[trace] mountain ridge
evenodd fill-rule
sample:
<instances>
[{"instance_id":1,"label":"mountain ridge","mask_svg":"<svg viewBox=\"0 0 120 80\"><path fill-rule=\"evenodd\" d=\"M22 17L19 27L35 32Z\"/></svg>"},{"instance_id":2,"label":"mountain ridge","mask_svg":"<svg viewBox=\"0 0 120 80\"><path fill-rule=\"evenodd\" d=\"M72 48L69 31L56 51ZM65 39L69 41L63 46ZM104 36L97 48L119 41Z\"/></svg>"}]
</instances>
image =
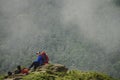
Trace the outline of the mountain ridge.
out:
<instances>
[{"instance_id":1,"label":"mountain ridge","mask_svg":"<svg viewBox=\"0 0 120 80\"><path fill-rule=\"evenodd\" d=\"M118 80L111 77L106 74L98 72L88 71L72 70L67 70L69 69L64 66L65 65L57 64L48 64L46 65L45 65L41 67L38 68L34 71L31 70L28 75L17 74L10 76L9 75L6 79L2 76L1 78L0 76L0 80Z\"/></svg>"}]
</instances>

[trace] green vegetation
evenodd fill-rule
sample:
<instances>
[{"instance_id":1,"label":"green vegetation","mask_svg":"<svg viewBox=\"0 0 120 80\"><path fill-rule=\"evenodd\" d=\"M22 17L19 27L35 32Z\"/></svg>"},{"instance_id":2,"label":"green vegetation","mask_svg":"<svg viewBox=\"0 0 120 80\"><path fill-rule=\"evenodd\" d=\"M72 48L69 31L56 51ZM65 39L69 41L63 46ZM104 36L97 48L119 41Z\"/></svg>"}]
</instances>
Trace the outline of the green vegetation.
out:
<instances>
[{"instance_id":1,"label":"green vegetation","mask_svg":"<svg viewBox=\"0 0 120 80\"><path fill-rule=\"evenodd\" d=\"M87 71L71 70L67 70L69 69L64 66L65 65L57 64L48 64L41 67L39 67L35 70L37 71L33 71L31 70L28 75L20 74L14 74L10 76L6 76L5 78L8 80L10 79L11 80L15 80L19 79L24 80L117 80L103 73L95 72L91 71ZM3 80L4 79L4 76L2 76L1 75L0 80Z\"/></svg>"},{"instance_id":2,"label":"green vegetation","mask_svg":"<svg viewBox=\"0 0 120 80\"><path fill-rule=\"evenodd\" d=\"M3 80L4 78L4 76L2 75L0 75L0 80Z\"/></svg>"},{"instance_id":3,"label":"green vegetation","mask_svg":"<svg viewBox=\"0 0 120 80\"><path fill-rule=\"evenodd\" d=\"M86 72L75 70L70 70L72 71L68 71L65 75L64 73L64 77L63 75L60 75L60 73L56 75L55 74L51 74L40 72L36 72L32 73L29 75L24 77L23 80L32 80L30 79L35 80L116 80L112 78L105 74L96 72Z\"/></svg>"}]
</instances>

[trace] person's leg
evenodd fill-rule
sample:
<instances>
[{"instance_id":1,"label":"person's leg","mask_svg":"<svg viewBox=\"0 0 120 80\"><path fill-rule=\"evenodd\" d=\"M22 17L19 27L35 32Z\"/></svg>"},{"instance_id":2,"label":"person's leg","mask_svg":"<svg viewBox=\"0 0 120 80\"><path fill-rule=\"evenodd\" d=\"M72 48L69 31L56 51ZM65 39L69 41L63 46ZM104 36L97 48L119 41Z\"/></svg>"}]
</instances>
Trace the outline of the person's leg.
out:
<instances>
[{"instance_id":1,"label":"person's leg","mask_svg":"<svg viewBox=\"0 0 120 80\"><path fill-rule=\"evenodd\" d=\"M29 69L33 67L35 63L34 61L30 66Z\"/></svg>"},{"instance_id":2,"label":"person's leg","mask_svg":"<svg viewBox=\"0 0 120 80\"><path fill-rule=\"evenodd\" d=\"M33 67L34 65L34 70L39 66L39 62L33 62L29 68L29 69Z\"/></svg>"},{"instance_id":3,"label":"person's leg","mask_svg":"<svg viewBox=\"0 0 120 80\"><path fill-rule=\"evenodd\" d=\"M19 70L15 70L14 73L15 74L19 74Z\"/></svg>"},{"instance_id":4,"label":"person's leg","mask_svg":"<svg viewBox=\"0 0 120 80\"><path fill-rule=\"evenodd\" d=\"M17 67L17 70L14 71L15 74L20 74L21 72L21 66L19 64Z\"/></svg>"},{"instance_id":5,"label":"person's leg","mask_svg":"<svg viewBox=\"0 0 120 80\"><path fill-rule=\"evenodd\" d=\"M38 66L39 68L39 62L35 62L34 65L34 69L35 71Z\"/></svg>"}]
</instances>

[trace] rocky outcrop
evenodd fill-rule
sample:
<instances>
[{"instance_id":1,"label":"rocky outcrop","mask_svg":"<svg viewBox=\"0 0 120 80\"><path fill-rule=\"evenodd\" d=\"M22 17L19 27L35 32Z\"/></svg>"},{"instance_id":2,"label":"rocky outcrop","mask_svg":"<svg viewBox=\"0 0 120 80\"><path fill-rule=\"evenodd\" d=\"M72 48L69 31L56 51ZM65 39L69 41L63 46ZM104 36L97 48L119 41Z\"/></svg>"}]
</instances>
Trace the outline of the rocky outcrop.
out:
<instances>
[{"instance_id":1,"label":"rocky outcrop","mask_svg":"<svg viewBox=\"0 0 120 80\"><path fill-rule=\"evenodd\" d=\"M48 64L41 66L36 69L36 71L34 71L30 70L28 76L30 73L34 73L41 72L51 74L56 74L56 72L62 72L66 73L68 69L68 67L67 69L64 65L58 64ZM3 80L20 80L25 76L27 75L20 73L22 74L14 74L10 76L8 76Z\"/></svg>"},{"instance_id":2,"label":"rocky outcrop","mask_svg":"<svg viewBox=\"0 0 120 80\"><path fill-rule=\"evenodd\" d=\"M67 72L68 68L67 69L64 65L58 64L45 64L47 65L43 65L43 66L38 68L36 71L47 72L51 71L50 72L52 73L57 72Z\"/></svg>"},{"instance_id":3,"label":"rocky outcrop","mask_svg":"<svg viewBox=\"0 0 120 80\"><path fill-rule=\"evenodd\" d=\"M16 76L16 74L9 76L5 79L3 80L117 80L113 78L108 75L107 75L103 73L95 72L91 71L85 72L87 71L72 70L67 70L69 69L64 66L65 65L57 64L46 64L48 65L44 65L42 66L37 68L36 71L30 71L28 75L18 74Z\"/></svg>"}]
</instances>

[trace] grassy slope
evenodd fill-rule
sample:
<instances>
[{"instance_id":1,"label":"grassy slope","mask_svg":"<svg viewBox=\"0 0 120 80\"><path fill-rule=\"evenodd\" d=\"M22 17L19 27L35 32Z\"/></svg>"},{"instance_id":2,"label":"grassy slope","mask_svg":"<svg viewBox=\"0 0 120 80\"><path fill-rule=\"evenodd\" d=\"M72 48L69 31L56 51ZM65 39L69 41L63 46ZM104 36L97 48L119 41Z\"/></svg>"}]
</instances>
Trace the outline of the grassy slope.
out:
<instances>
[{"instance_id":1,"label":"grassy slope","mask_svg":"<svg viewBox=\"0 0 120 80\"><path fill-rule=\"evenodd\" d=\"M67 73L56 73L52 74L40 72L36 72L32 73L29 75L24 77L23 80L32 80L30 79L35 80L116 80L114 79L113 78L108 76L108 75L102 73L94 72L86 72L74 70L70 70L72 71L68 71Z\"/></svg>"},{"instance_id":2,"label":"grassy slope","mask_svg":"<svg viewBox=\"0 0 120 80\"><path fill-rule=\"evenodd\" d=\"M2 75L0 75L0 80L4 80L4 76Z\"/></svg>"}]
</instances>

